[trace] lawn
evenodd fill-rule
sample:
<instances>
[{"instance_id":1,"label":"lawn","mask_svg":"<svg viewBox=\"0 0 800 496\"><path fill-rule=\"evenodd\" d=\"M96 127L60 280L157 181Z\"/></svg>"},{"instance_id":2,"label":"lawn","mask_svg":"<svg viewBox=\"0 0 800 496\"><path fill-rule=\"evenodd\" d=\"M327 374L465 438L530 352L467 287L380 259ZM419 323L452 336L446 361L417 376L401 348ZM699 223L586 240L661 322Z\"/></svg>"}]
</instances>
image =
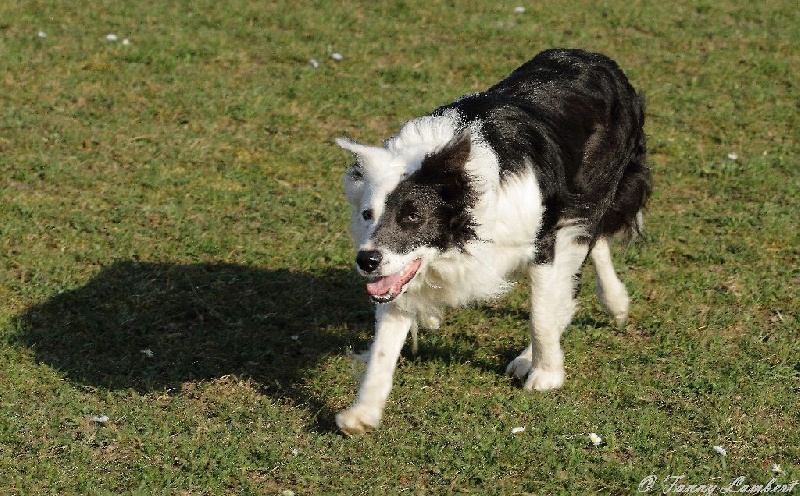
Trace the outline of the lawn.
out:
<instances>
[{"instance_id":1,"label":"lawn","mask_svg":"<svg viewBox=\"0 0 800 496\"><path fill-rule=\"evenodd\" d=\"M784 487L800 479L800 86L800 17L795 1L564 2L307 2L215 1L74 2L3 0L0 11L0 494L510 494L680 492L692 484L715 485L716 494L754 484ZM524 283L496 301L449 313L441 330L421 332L419 353L404 352L381 430L360 438L345 438L334 428L333 415L353 400L361 368L349 355L369 346L373 316L362 282L354 272L340 177L351 158L332 143L342 134L375 145L405 122L469 92L485 89L543 48L572 46L605 53L616 59L648 101L647 134L655 187L642 238L615 246L616 265L632 296L631 320L623 330L613 327L594 298L592 271L584 273L580 309L564 337L568 379L562 390L531 394L503 374L506 364L527 344L527 295Z\"/></svg>"}]
</instances>

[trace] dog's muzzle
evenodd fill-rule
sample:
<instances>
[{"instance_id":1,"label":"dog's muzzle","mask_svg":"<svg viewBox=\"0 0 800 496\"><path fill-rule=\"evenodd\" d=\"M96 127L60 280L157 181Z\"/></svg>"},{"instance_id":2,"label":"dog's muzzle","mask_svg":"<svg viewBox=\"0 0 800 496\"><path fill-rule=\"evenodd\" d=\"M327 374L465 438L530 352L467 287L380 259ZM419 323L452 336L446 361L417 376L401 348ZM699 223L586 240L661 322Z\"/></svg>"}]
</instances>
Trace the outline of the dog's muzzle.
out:
<instances>
[{"instance_id":1,"label":"dog's muzzle","mask_svg":"<svg viewBox=\"0 0 800 496\"><path fill-rule=\"evenodd\" d=\"M362 250L357 252L356 261L359 268L366 274L370 274L376 270L382 261L382 255L380 251L376 250Z\"/></svg>"},{"instance_id":2,"label":"dog's muzzle","mask_svg":"<svg viewBox=\"0 0 800 496\"><path fill-rule=\"evenodd\" d=\"M370 277L370 281L366 284L366 288L372 300L378 303L387 303L393 300L404 292L406 286L415 276L421 265L422 259L416 259L401 270L395 273L386 275L376 275L383 259L382 253L377 250L362 250L357 253L356 262L360 270L366 275Z\"/></svg>"}]
</instances>

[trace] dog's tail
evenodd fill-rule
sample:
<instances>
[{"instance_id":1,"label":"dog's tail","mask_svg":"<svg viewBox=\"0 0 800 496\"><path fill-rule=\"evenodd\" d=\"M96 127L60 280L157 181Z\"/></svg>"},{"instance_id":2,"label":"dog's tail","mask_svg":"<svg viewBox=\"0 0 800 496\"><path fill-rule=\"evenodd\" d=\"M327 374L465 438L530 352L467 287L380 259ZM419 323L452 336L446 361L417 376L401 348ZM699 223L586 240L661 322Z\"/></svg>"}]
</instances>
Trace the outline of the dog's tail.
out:
<instances>
[{"instance_id":1,"label":"dog's tail","mask_svg":"<svg viewBox=\"0 0 800 496\"><path fill-rule=\"evenodd\" d=\"M651 176L649 168L644 164L632 162L625 171L619 185L611 206L601 222L601 233L606 234L612 234L622 231L632 238L643 233L643 214L651 192Z\"/></svg>"},{"instance_id":2,"label":"dog's tail","mask_svg":"<svg viewBox=\"0 0 800 496\"><path fill-rule=\"evenodd\" d=\"M629 157L611 204L600 222L599 231L600 236L609 236L619 232L625 232L630 239L643 233L643 213L652 190L652 178L650 169L646 161L646 138L643 130L644 120L644 100L641 96L637 95L638 102L635 108L638 120L636 128L636 133Z\"/></svg>"}]
</instances>

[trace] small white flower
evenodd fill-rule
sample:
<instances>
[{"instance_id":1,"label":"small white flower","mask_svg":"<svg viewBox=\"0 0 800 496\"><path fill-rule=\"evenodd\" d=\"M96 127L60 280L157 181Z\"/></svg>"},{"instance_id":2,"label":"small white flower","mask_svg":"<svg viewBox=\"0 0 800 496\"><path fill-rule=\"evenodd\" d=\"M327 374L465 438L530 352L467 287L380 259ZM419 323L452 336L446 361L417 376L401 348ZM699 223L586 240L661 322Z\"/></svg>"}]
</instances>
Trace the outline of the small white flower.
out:
<instances>
[{"instance_id":1,"label":"small white flower","mask_svg":"<svg viewBox=\"0 0 800 496\"><path fill-rule=\"evenodd\" d=\"M282 496L295 496L295 492L289 489L287 489L281 492Z\"/></svg>"},{"instance_id":2,"label":"small white flower","mask_svg":"<svg viewBox=\"0 0 800 496\"><path fill-rule=\"evenodd\" d=\"M117 41L118 37L116 34L107 34L105 38L108 41Z\"/></svg>"},{"instance_id":3,"label":"small white flower","mask_svg":"<svg viewBox=\"0 0 800 496\"><path fill-rule=\"evenodd\" d=\"M290 335L290 339L295 342L299 340L299 336L297 335L292 335L291 337Z\"/></svg>"},{"instance_id":4,"label":"small white flower","mask_svg":"<svg viewBox=\"0 0 800 496\"><path fill-rule=\"evenodd\" d=\"M131 43L130 42L128 38L126 38L122 40L122 44L126 46L127 46Z\"/></svg>"},{"instance_id":5,"label":"small white flower","mask_svg":"<svg viewBox=\"0 0 800 496\"><path fill-rule=\"evenodd\" d=\"M591 442L594 446L599 446L602 442L602 438L598 435L593 432L588 434L588 436Z\"/></svg>"},{"instance_id":6,"label":"small white flower","mask_svg":"<svg viewBox=\"0 0 800 496\"><path fill-rule=\"evenodd\" d=\"M314 69L318 68L319 67L319 63L317 59L312 58L312 59L309 60L309 62Z\"/></svg>"},{"instance_id":7,"label":"small white flower","mask_svg":"<svg viewBox=\"0 0 800 496\"><path fill-rule=\"evenodd\" d=\"M525 8L524 6L518 6L514 8L514 13L519 14L520 14L524 13L526 9Z\"/></svg>"},{"instance_id":8,"label":"small white flower","mask_svg":"<svg viewBox=\"0 0 800 496\"><path fill-rule=\"evenodd\" d=\"M154 354L151 349L143 349L139 351L148 358L153 358Z\"/></svg>"},{"instance_id":9,"label":"small white flower","mask_svg":"<svg viewBox=\"0 0 800 496\"><path fill-rule=\"evenodd\" d=\"M739 159L739 157L737 153L735 152L731 152L727 154L727 158L730 160L735 161Z\"/></svg>"},{"instance_id":10,"label":"small white flower","mask_svg":"<svg viewBox=\"0 0 800 496\"><path fill-rule=\"evenodd\" d=\"M91 418L91 421L94 422L102 424L108 422L109 418L108 416L104 415L102 416L95 416Z\"/></svg>"},{"instance_id":11,"label":"small white flower","mask_svg":"<svg viewBox=\"0 0 800 496\"><path fill-rule=\"evenodd\" d=\"M343 55L341 53L335 52L331 54L331 57L333 60L340 61L343 59Z\"/></svg>"},{"instance_id":12,"label":"small white flower","mask_svg":"<svg viewBox=\"0 0 800 496\"><path fill-rule=\"evenodd\" d=\"M785 472L784 471L780 465L781 464L774 463L771 468L771 471L774 473L778 474L782 474Z\"/></svg>"},{"instance_id":13,"label":"small white flower","mask_svg":"<svg viewBox=\"0 0 800 496\"><path fill-rule=\"evenodd\" d=\"M716 444L713 448L715 452L724 457L727 455L727 451L722 447L717 445Z\"/></svg>"},{"instance_id":14,"label":"small white flower","mask_svg":"<svg viewBox=\"0 0 800 496\"><path fill-rule=\"evenodd\" d=\"M423 319L423 326L427 329L434 330L439 329L441 325L441 320L434 316L429 316Z\"/></svg>"},{"instance_id":15,"label":"small white flower","mask_svg":"<svg viewBox=\"0 0 800 496\"><path fill-rule=\"evenodd\" d=\"M37 34L38 37L41 38L45 38L49 35L43 31L39 31Z\"/></svg>"},{"instance_id":16,"label":"small white flower","mask_svg":"<svg viewBox=\"0 0 800 496\"><path fill-rule=\"evenodd\" d=\"M514 427L513 429L512 427L511 433L515 435L518 434L525 432L526 428L524 427Z\"/></svg>"}]
</instances>

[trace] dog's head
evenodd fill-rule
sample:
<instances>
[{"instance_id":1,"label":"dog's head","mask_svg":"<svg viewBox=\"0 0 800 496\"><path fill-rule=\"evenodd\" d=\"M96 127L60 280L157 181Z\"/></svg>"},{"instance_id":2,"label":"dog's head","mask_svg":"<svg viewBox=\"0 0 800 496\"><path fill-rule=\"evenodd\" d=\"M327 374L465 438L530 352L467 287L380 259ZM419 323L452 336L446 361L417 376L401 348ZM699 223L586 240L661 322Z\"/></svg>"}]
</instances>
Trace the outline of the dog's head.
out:
<instances>
[{"instance_id":1,"label":"dog's head","mask_svg":"<svg viewBox=\"0 0 800 496\"><path fill-rule=\"evenodd\" d=\"M413 282L436 257L454 249L462 249L467 242L476 238L474 222L471 211L476 201L476 194L466 167L470 159L472 143L469 131L451 136L444 146L426 150L422 147L403 147L389 141L385 147L369 147L343 138L337 139L338 145L354 154L356 160L345 173L343 179L346 195L352 211L351 230L357 251L356 264L359 272L368 279L367 290L374 301L384 303L391 301L413 287Z\"/></svg>"}]
</instances>

